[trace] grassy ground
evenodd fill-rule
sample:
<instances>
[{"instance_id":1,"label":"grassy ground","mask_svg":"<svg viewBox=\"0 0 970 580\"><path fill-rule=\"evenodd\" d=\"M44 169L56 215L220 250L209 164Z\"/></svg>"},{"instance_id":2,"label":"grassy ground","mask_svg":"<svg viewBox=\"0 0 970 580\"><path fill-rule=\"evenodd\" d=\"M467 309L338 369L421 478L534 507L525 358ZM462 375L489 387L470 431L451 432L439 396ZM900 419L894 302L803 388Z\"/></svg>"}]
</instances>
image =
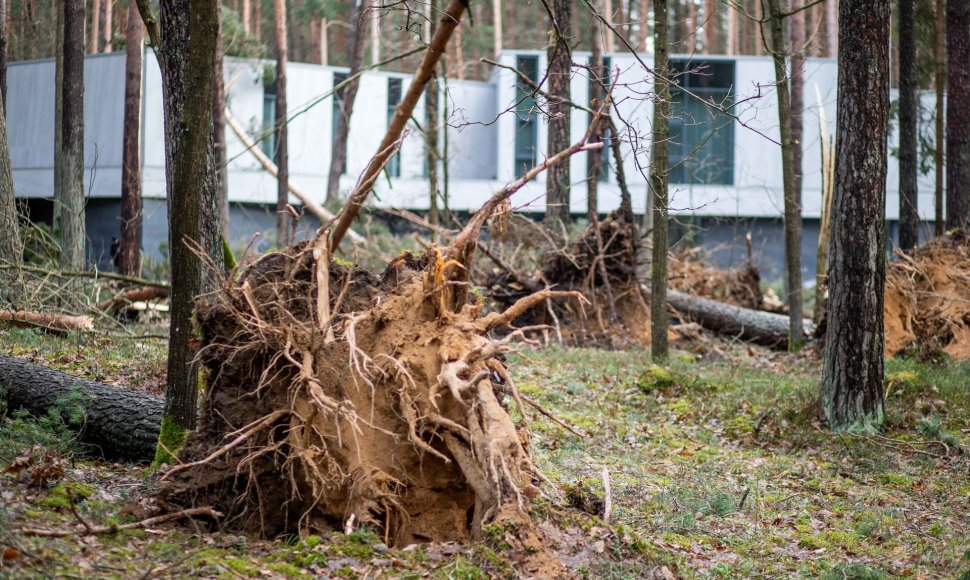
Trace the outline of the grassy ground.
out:
<instances>
[{"instance_id":1,"label":"grassy ground","mask_svg":"<svg viewBox=\"0 0 970 580\"><path fill-rule=\"evenodd\" d=\"M970 446L970 366L951 363L937 366L897 360L887 362L888 427L879 437L833 436L813 421L818 362L809 356L791 356L717 343L708 347L704 357L679 351L667 367L652 367L646 353L550 348L509 358L521 391L588 435L582 439L540 417L532 417L532 450L552 483L534 509L542 527L576 574L591 578L664 577L666 571L680 577L773 577L886 578L900 576L954 578L970 569L970 462L957 448ZM111 577L200 576L230 577L275 576L486 578L513 574L498 529L483 546L441 546L391 550L370 532L265 541L184 524L86 537L33 538L14 531L25 526L81 531L84 524L123 523L140 519L149 511L153 477L142 468L85 460L56 419L10 416L0 419L0 459L4 467L22 456L58 464L63 473L37 489L12 472L0 477L0 577L93 575ZM158 393L164 373L164 349L160 341L47 336L30 330L0 330L0 352L34 360L74 374ZM612 520L608 526L599 519L604 498L603 468L611 481ZM55 451L46 461L40 448L24 452L34 443Z\"/></svg>"}]
</instances>

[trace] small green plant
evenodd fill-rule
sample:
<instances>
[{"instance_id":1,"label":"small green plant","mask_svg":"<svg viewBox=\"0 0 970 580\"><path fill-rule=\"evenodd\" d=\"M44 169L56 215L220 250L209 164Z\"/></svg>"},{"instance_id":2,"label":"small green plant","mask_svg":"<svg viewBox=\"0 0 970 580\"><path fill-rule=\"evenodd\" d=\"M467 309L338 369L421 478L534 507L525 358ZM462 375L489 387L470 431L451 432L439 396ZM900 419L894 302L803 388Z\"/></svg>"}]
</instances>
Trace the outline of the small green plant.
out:
<instances>
[{"instance_id":1,"label":"small green plant","mask_svg":"<svg viewBox=\"0 0 970 580\"><path fill-rule=\"evenodd\" d=\"M917 427L918 432L923 438L941 442L951 449L956 449L960 447L960 441L959 437L943 429L940 417L935 415L921 419Z\"/></svg>"}]
</instances>

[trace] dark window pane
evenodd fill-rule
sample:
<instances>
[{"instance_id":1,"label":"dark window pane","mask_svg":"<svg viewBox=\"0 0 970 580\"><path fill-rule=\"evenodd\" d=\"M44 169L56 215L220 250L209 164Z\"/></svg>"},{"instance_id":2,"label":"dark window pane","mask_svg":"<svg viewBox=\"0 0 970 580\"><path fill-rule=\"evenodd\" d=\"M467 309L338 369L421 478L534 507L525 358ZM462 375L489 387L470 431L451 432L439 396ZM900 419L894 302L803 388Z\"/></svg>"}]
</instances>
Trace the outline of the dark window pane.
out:
<instances>
[{"instance_id":1,"label":"dark window pane","mask_svg":"<svg viewBox=\"0 0 970 580\"><path fill-rule=\"evenodd\" d=\"M402 80L399 78L388 78L387 122L389 126L395 114L397 106L400 103L402 95ZM400 151L389 160L386 166L387 174L391 177L400 177L400 170L401 166L400 159Z\"/></svg>"},{"instance_id":2,"label":"dark window pane","mask_svg":"<svg viewBox=\"0 0 970 580\"><path fill-rule=\"evenodd\" d=\"M535 165L535 156L537 141L537 116L534 108L535 104L533 96L534 89L519 77L517 81L517 90L515 152L515 176L520 177ZM526 77L532 81L537 83L538 75L538 56L518 56L516 63L517 69Z\"/></svg>"},{"instance_id":3,"label":"dark window pane","mask_svg":"<svg viewBox=\"0 0 970 580\"><path fill-rule=\"evenodd\" d=\"M671 88L671 110L669 155L670 183L713 184L733 184L734 142L734 122L732 117L721 112L711 104L729 106L732 100L734 65L732 61L673 60L671 66L676 85Z\"/></svg>"}]
</instances>

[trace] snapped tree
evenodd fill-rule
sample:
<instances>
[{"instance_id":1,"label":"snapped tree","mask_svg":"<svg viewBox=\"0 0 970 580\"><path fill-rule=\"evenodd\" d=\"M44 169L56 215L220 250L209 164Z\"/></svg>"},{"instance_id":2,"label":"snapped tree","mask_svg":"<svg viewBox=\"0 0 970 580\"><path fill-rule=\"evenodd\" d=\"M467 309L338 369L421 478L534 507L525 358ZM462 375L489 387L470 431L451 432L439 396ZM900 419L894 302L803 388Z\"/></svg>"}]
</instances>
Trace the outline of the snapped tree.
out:
<instances>
[{"instance_id":1,"label":"snapped tree","mask_svg":"<svg viewBox=\"0 0 970 580\"><path fill-rule=\"evenodd\" d=\"M884 293L886 262L885 233L885 208L889 103L889 72L890 0L841 0L839 7L838 91L836 148L837 154L830 249L828 317L821 385L822 410L830 427L835 430L871 430L881 425L884 419Z\"/></svg>"}]
</instances>

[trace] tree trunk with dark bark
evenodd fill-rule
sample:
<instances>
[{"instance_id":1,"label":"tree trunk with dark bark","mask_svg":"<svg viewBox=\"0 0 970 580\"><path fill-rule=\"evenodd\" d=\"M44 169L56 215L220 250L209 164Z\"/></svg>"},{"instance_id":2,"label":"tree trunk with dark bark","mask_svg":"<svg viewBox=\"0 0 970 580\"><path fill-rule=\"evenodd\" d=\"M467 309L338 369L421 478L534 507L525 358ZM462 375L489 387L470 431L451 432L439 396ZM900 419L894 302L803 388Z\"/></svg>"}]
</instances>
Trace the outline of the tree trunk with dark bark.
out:
<instances>
[{"instance_id":1,"label":"tree trunk with dark bark","mask_svg":"<svg viewBox=\"0 0 970 580\"><path fill-rule=\"evenodd\" d=\"M788 316L751 309L676 291L670 289L667 294L668 304L687 319L719 334L732 337L778 349L787 349L789 345L790 320ZM802 320L803 332L810 333L815 329L811 322Z\"/></svg>"},{"instance_id":2,"label":"tree trunk with dark bark","mask_svg":"<svg viewBox=\"0 0 970 580\"><path fill-rule=\"evenodd\" d=\"M970 3L965 0L951 0L947 2L946 33L947 59L946 122L946 200L947 210L946 221L948 229L970 227Z\"/></svg>"},{"instance_id":3,"label":"tree trunk with dark bark","mask_svg":"<svg viewBox=\"0 0 970 580\"><path fill-rule=\"evenodd\" d=\"M53 208L52 227L54 231L59 231L60 225L60 214L63 196L63 134L61 121L63 113L63 68L64 2L55 2L55 9L55 90L54 147L53 155L54 159L52 195L54 201Z\"/></svg>"},{"instance_id":4,"label":"tree trunk with dark bark","mask_svg":"<svg viewBox=\"0 0 970 580\"><path fill-rule=\"evenodd\" d=\"M61 243L60 266L66 270L83 270L85 266L85 205L84 172L84 42L85 20L83 0L64 0L63 80L61 89L62 113L60 120L62 134L62 185L60 215L60 239Z\"/></svg>"},{"instance_id":5,"label":"tree trunk with dark bark","mask_svg":"<svg viewBox=\"0 0 970 580\"><path fill-rule=\"evenodd\" d=\"M872 430L884 422L884 294L886 263L885 232L885 205L889 103L889 59L890 1L841 0L839 10L838 94L836 149L836 181L832 215L826 337L821 385L822 410L830 427L836 430Z\"/></svg>"},{"instance_id":6,"label":"tree trunk with dark bark","mask_svg":"<svg viewBox=\"0 0 970 580\"><path fill-rule=\"evenodd\" d=\"M655 97L653 117L653 131L651 148L650 187L653 206L647 209L652 212L653 237L651 279L651 354L655 361L665 360L668 354L667 271L668 236L668 149L670 106L670 95L666 80L668 65L668 0L654 0L654 20L655 62L654 89Z\"/></svg>"},{"instance_id":7,"label":"tree trunk with dark bark","mask_svg":"<svg viewBox=\"0 0 970 580\"><path fill-rule=\"evenodd\" d=\"M549 85L547 151L550 155L570 147L570 127L571 107L567 104L571 99L570 84L572 60L569 43L571 39L571 2L567 0L553 0L551 4L555 21L550 23L550 42L547 54L547 75ZM546 210L545 219L550 225L559 222L568 223L570 218L570 171L568 162L551 167L546 173Z\"/></svg>"},{"instance_id":8,"label":"tree trunk with dark bark","mask_svg":"<svg viewBox=\"0 0 970 580\"><path fill-rule=\"evenodd\" d=\"M918 108L918 85L916 65L916 36L915 23L916 17L915 0L898 0L899 48L900 70L899 89L899 247L905 251L911 251L918 243L918 227L919 223L917 186L918 164L917 154Z\"/></svg>"},{"instance_id":9,"label":"tree trunk with dark bark","mask_svg":"<svg viewBox=\"0 0 970 580\"><path fill-rule=\"evenodd\" d=\"M935 149L934 154L935 176L935 206L934 210L935 232L937 237L943 236L945 232L944 201L944 176L945 172L944 159L945 138L944 119L945 115L946 51L946 43L945 0L936 0L935 6L934 71L934 82L936 95L935 112Z\"/></svg>"},{"instance_id":10,"label":"tree trunk with dark bark","mask_svg":"<svg viewBox=\"0 0 970 580\"><path fill-rule=\"evenodd\" d=\"M607 81L607 73L604 69L604 63L601 28L597 19L593 18L590 23L591 41L592 49L589 66L590 86L590 106L595 109L604 96L603 84ZM598 215L598 192L599 176L601 172L603 155L601 150L594 150L586 153L587 169L587 213L590 223L594 223ZM592 138L592 142L601 141L606 123L601 123L597 135ZM602 13L601 2L593 1L593 6Z\"/></svg>"},{"instance_id":11,"label":"tree trunk with dark bark","mask_svg":"<svg viewBox=\"0 0 970 580\"><path fill-rule=\"evenodd\" d=\"M23 409L35 416L43 416L53 409L57 409L69 428L78 432L80 441L93 447L95 452L109 458L133 461L148 461L154 456L165 404L161 398L67 375L52 369L0 354L0 397L10 409ZM71 405L74 400L84 408L82 421L74 419L66 406Z\"/></svg>"},{"instance_id":12,"label":"tree trunk with dark bark","mask_svg":"<svg viewBox=\"0 0 970 580\"><path fill-rule=\"evenodd\" d=\"M126 38L125 97L124 105L121 207L121 230L118 265L120 273L131 276L139 276L141 259L140 249L142 232L141 157L140 153L141 129L141 107L144 45L144 28L134 0L129 0L129 15Z\"/></svg>"},{"instance_id":13,"label":"tree trunk with dark bark","mask_svg":"<svg viewBox=\"0 0 970 580\"><path fill-rule=\"evenodd\" d=\"M287 209L289 196L288 179L288 157L287 102L286 87L287 83L286 72L288 53L286 10L286 0L274 0L275 37L277 61L276 74L276 108L275 127L277 139L275 160L278 168L277 185L277 200L276 204L278 247L283 248L290 244L291 219Z\"/></svg>"},{"instance_id":14,"label":"tree trunk with dark bark","mask_svg":"<svg viewBox=\"0 0 970 580\"><path fill-rule=\"evenodd\" d=\"M340 201L339 181L342 174L347 155L347 143L350 126L350 122L359 85L359 78L353 78L343 89L340 104L340 112L335 129L328 183L327 196L327 204L334 204ZM355 7L351 21L353 25L352 41L349 46L348 58L350 65L349 75L351 78L361 70L367 33L366 0L361 0L360 6Z\"/></svg>"},{"instance_id":15,"label":"tree trunk with dark bark","mask_svg":"<svg viewBox=\"0 0 970 580\"><path fill-rule=\"evenodd\" d=\"M800 196L796 186L796 171L794 161L794 150L796 146L792 132L793 123L791 97L791 84L785 61L786 49L784 29L784 7L779 0L767 0L767 12L769 20L771 49L775 72L782 159L784 202L785 256L786 272L786 303L791 314L791 322L789 345L792 350L799 350L803 341L801 320L802 315L801 237L802 223Z\"/></svg>"},{"instance_id":16,"label":"tree trunk with dark bark","mask_svg":"<svg viewBox=\"0 0 970 580\"><path fill-rule=\"evenodd\" d=\"M2 100L5 109L7 89L7 56L9 41L8 17L10 6L8 0L0 0L0 100Z\"/></svg>"}]
</instances>

